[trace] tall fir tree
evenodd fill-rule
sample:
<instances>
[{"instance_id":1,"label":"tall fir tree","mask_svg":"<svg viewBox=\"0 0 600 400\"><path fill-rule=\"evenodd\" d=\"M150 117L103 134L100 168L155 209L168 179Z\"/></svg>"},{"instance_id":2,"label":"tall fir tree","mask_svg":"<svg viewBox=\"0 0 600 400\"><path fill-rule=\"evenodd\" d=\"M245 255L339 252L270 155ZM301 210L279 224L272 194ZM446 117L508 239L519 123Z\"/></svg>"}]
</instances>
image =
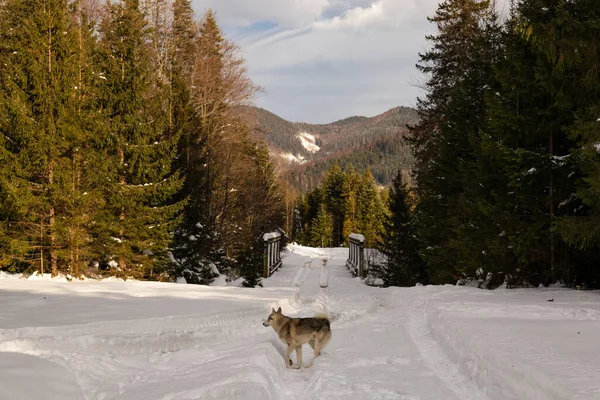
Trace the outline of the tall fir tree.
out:
<instances>
[{"instance_id":1,"label":"tall fir tree","mask_svg":"<svg viewBox=\"0 0 600 400\"><path fill-rule=\"evenodd\" d=\"M324 203L321 203L316 219L313 222L311 226L311 245L315 247L322 247L320 248L330 247L332 243L333 225L334 227L333 219L327 210Z\"/></svg>"},{"instance_id":2,"label":"tall fir tree","mask_svg":"<svg viewBox=\"0 0 600 400\"><path fill-rule=\"evenodd\" d=\"M256 88L247 77L243 58L239 57L236 46L225 39L211 10L206 11L195 37L189 22L191 17L189 3L177 2L175 11L174 32L180 53L174 71L182 77L181 85L186 86L189 100L175 107L189 116L189 123L181 127L183 134L180 148L183 158L179 161L186 172L185 192L190 199L184 214L184 222L177 234L175 257L186 262L186 269L182 271L188 282L209 283L215 276L215 266L223 274L245 274L251 286L258 282L252 271L258 270L241 264L241 259L254 265L260 254L256 247L258 238L267 230L271 231L283 225L281 209L283 201L273 166L263 145L249 138L248 125L236 113L236 106L243 104L251 98Z\"/></svg>"},{"instance_id":3,"label":"tall fir tree","mask_svg":"<svg viewBox=\"0 0 600 400\"><path fill-rule=\"evenodd\" d=\"M344 242L343 229L345 205L343 191L345 177L339 165L336 162L331 169L326 174L322 183L323 199L324 204L328 213L332 219L332 235L331 242L333 247L338 247Z\"/></svg>"},{"instance_id":4,"label":"tall fir tree","mask_svg":"<svg viewBox=\"0 0 600 400\"><path fill-rule=\"evenodd\" d=\"M414 206L409 195L409 189L402 181L400 172L395 178L389 189L388 204L388 213L385 218L384 224L385 228L380 248L387 258L381 275L386 286L413 286L418 283L427 284L429 279L424 263L418 251L419 247L416 223L413 213Z\"/></svg>"},{"instance_id":5,"label":"tall fir tree","mask_svg":"<svg viewBox=\"0 0 600 400\"><path fill-rule=\"evenodd\" d=\"M563 113L572 113L571 120L563 117L562 121L567 121L556 134L556 146L566 143L570 146L554 156L555 169L560 166L568 175L559 176L554 185L556 207L554 227L561 236L553 240L564 248L561 238L571 247L563 264L552 265L551 276L572 285L582 285L588 287L600 287L600 275L598 250L600 246L600 231L598 227L600 207L600 198L598 188L600 181L598 147L600 139L600 124L597 119L600 114L600 76L598 69L600 26L600 9L597 3L590 0L549 2L549 1L522 1L519 10L522 16L520 28L534 49L544 54L550 65L546 87L551 94L556 108ZM562 137L566 132L568 140Z\"/></svg>"},{"instance_id":6,"label":"tall fir tree","mask_svg":"<svg viewBox=\"0 0 600 400\"><path fill-rule=\"evenodd\" d=\"M358 194L361 187L362 177L352 168L345 173L345 177L342 195L344 199L344 203L346 208L344 211L343 236L345 242L350 234L359 232L359 219L358 198Z\"/></svg>"},{"instance_id":7,"label":"tall fir tree","mask_svg":"<svg viewBox=\"0 0 600 400\"><path fill-rule=\"evenodd\" d=\"M0 25L2 66L0 70L1 87L0 114L4 115L0 120L0 157L3 162L0 182L4 216L3 227L4 249L11 263L37 267L43 272L51 270L53 277L58 274L60 266L69 263L65 254L71 252L75 246L75 234L70 229L70 215L76 214L74 197L81 199L81 193L75 193L73 183L79 173L74 166L80 154L80 144L88 139L78 117L78 110L81 58L85 50L78 47L77 28L67 0L41 1L9 1L4 4Z\"/></svg>"},{"instance_id":8,"label":"tall fir tree","mask_svg":"<svg viewBox=\"0 0 600 400\"><path fill-rule=\"evenodd\" d=\"M198 38L198 34L194 18L194 13L189 0L176 0L173 5L172 42L170 89L170 110L172 131L180 133L180 139L177 163L177 167L184 171L188 170L197 156L202 153L202 143L199 139L198 127L199 123L198 116L195 112L191 99L191 95L193 76ZM184 195L190 192L189 187L198 182L194 182L193 176L189 176L184 191Z\"/></svg>"},{"instance_id":9,"label":"tall fir tree","mask_svg":"<svg viewBox=\"0 0 600 400\"><path fill-rule=\"evenodd\" d=\"M418 100L418 112L422 121L411 129L411 138L416 159L415 172L416 190L419 200L417 211L421 236L423 240L423 255L429 267L432 281L439 283L455 281L461 275L469 273L469 260L475 255L464 245L483 236L478 221L482 216L472 214L478 209L471 204L471 198L485 196L476 189L483 185L478 169L481 130L485 125L485 97L490 88L490 80L495 48L494 33L497 29L493 9L488 0L444 0L439 6L434 16L429 20L437 26L437 34L426 37L432 44L432 49L422 55L417 68L427 75L426 96ZM461 237L462 241L454 241L454 237Z\"/></svg>"},{"instance_id":10,"label":"tall fir tree","mask_svg":"<svg viewBox=\"0 0 600 400\"><path fill-rule=\"evenodd\" d=\"M573 205L565 207L574 190L574 182L569 177L577 174L569 157L573 142L569 139L564 127L572 123L574 103L561 103L560 94L562 84L552 73L552 67L547 57L533 46L524 29L530 18L547 20L552 12L543 11L543 4L524 1L517 4L503 34L503 55L496 68L497 92L489 97L490 122L484 150L500 171L500 179L496 181L492 194L496 205L488 211L503 235L497 238L511 253L503 252L499 246L497 270L505 273L509 284L547 284L568 278L569 249L552 228L557 218L570 212Z\"/></svg>"},{"instance_id":11,"label":"tall fir tree","mask_svg":"<svg viewBox=\"0 0 600 400\"><path fill-rule=\"evenodd\" d=\"M106 249L106 257L116 259L123 275L149 279L164 272L166 254L181 205L172 200L181 188L182 180L177 172L172 173L172 161L176 154L178 134L169 130L168 121L168 104L165 88L151 67L151 52L146 23L137 0L107 4L107 17L100 26L103 75L106 79L105 90L102 95L104 109L110 119L112 157L106 161L111 163L112 175L107 177L112 184L106 194L108 207L99 226L98 240Z\"/></svg>"},{"instance_id":12,"label":"tall fir tree","mask_svg":"<svg viewBox=\"0 0 600 400\"><path fill-rule=\"evenodd\" d=\"M381 202L377 189L375 181L371 172L367 169L362 177L357 195L357 200L358 228L357 232L365 236L365 246L371 248L377 248L381 240L381 236L383 229L383 212L384 208Z\"/></svg>"},{"instance_id":13,"label":"tall fir tree","mask_svg":"<svg viewBox=\"0 0 600 400\"><path fill-rule=\"evenodd\" d=\"M97 38L95 34L96 26L89 4L84 4L84 0L75 0L69 4L76 31L77 81L74 100L71 104L71 110L75 116L75 128L72 136L68 137L67 163L64 168L68 170L67 178L70 193L64 205L65 214L63 218L64 224L63 233L66 237L66 245L63 254L68 263L68 273L79 277L87 268L98 261L93 227L99 214L106 205L103 196L103 191L107 184L105 177L109 175L105 161L105 147L109 137L108 125L102 114L98 100L98 94L105 81L97 74L96 56L98 51Z\"/></svg>"},{"instance_id":14,"label":"tall fir tree","mask_svg":"<svg viewBox=\"0 0 600 400\"><path fill-rule=\"evenodd\" d=\"M298 237L301 242L307 244L311 242L311 229L318 215L323 199L323 190L319 187L315 188L309 192L299 201L298 212L300 215L299 221L300 227L299 229L300 233Z\"/></svg>"}]
</instances>

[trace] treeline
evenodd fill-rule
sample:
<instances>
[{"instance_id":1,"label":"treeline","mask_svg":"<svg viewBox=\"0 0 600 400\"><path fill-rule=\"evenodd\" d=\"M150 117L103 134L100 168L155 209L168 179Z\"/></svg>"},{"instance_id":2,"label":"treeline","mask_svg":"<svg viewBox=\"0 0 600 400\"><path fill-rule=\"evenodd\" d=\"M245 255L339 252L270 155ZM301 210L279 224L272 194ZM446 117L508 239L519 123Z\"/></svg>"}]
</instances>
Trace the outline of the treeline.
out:
<instances>
[{"instance_id":1,"label":"treeline","mask_svg":"<svg viewBox=\"0 0 600 400\"><path fill-rule=\"evenodd\" d=\"M235 112L238 106L249 102L257 89L248 78L237 46L224 38L211 11L195 22L190 0L124 0L99 7L93 0L8 0L0 3L0 268L13 271L65 273L75 276L100 273L143 279L172 279L183 276L191 283L208 283L219 273L244 276L250 286L257 283L262 261L260 235L283 225L283 198L266 145L253 139L244 120Z\"/></svg>"},{"instance_id":2,"label":"treeline","mask_svg":"<svg viewBox=\"0 0 600 400\"><path fill-rule=\"evenodd\" d=\"M386 191L380 190L369 170L361 175L352 168L343 171L337 163L326 173L321 185L299 198L294 223L293 237L303 244L316 247L337 247L346 245L349 233L362 233L366 238L366 247L376 247L381 240L383 232L383 223L385 215L384 206Z\"/></svg>"},{"instance_id":3,"label":"treeline","mask_svg":"<svg viewBox=\"0 0 600 400\"><path fill-rule=\"evenodd\" d=\"M427 75L426 95L417 102L421 122L410 129L416 159L414 191L418 202L407 226L418 239L417 247L432 281L436 283L454 282L463 278L473 278L480 286L493 287L505 282L509 286L549 284L559 282L572 286L600 288L600 8L597 0L512 0L508 15L502 23L488 0L444 0L431 20L438 32L428 37L433 47L421 56L418 68Z\"/></svg>"}]
</instances>

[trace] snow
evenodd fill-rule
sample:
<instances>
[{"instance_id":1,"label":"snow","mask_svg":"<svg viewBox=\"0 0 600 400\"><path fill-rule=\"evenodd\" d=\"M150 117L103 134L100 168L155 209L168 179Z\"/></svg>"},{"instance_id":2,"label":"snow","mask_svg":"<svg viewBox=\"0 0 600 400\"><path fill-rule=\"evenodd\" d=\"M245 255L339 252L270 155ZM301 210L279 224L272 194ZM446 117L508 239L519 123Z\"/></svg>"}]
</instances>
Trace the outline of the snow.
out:
<instances>
[{"instance_id":1,"label":"snow","mask_svg":"<svg viewBox=\"0 0 600 400\"><path fill-rule=\"evenodd\" d=\"M280 237L282 235L278 232L272 232L268 233L265 233L263 236L263 240L266 241Z\"/></svg>"},{"instance_id":2,"label":"snow","mask_svg":"<svg viewBox=\"0 0 600 400\"><path fill-rule=\"evenodd\" d=\"M576 291L558 287L491 291L447 285L406 288L379 288L367 286L345 269L348 248L322 249L290 245L283 254L283 266L270 278L263 281L264 288L219 287L115 280L69 282L51 279L26 280L14 275L0 272L0 391L2 399L130 399L376 399L447 400L579 400L600 398L600 350L596 343L600 333L600 292ZM261 326L272 307L282 307L285 315L302 317L324 312L330 316L333 338L311 369L291 370L284 367L284 348L273 329ZM304 360L312 358L311 347L304 346Z\"/></svg>"},{"instance_id":3,"label":"snow","mask_svg":"<svg viewBox=\"0 0 600 400\"><path fill-rule=\"evenodd\" d=\"M297 156L291 153L281 153L280 156L285 159L290 163L295 163L302 164L306 163L306 159L301 155Z\"/></svg>"},{"instance_id":4,"label":"snow","mask_svg":"<svg viewBox=\"0 0 600 400\"><path fill-rule=\"evenodd\" d=\"M364 236L360 234L355 234L353 233L349 235L349 238L352 239L357 240L363 242L365 241L365 237Z\"/></svg>"},{"instance_id":5,"label":"snow","mask_svg":"<svg viewBox=\"0 0 600 400\"><path fill-rule=\"evenodd\" d=\"M304 148L308 151L312 153L317 153L320 149L320 147L316 145L316 140L315 136L309 133L305 132L301 132L297 134L298 139L300 140Z\"/></svg>"},{"instance_id":6,"label":"snow","mask_svg":"<svg viewBox=\"0 0 600 400\"><path fill-rule=\"evenodd\" d=\"M568 198L559 203L558 208L561 208L567 205L572 201L576 199L577 199L577 195L574 193L572 193Z\"/></svg>"}]
</instances>

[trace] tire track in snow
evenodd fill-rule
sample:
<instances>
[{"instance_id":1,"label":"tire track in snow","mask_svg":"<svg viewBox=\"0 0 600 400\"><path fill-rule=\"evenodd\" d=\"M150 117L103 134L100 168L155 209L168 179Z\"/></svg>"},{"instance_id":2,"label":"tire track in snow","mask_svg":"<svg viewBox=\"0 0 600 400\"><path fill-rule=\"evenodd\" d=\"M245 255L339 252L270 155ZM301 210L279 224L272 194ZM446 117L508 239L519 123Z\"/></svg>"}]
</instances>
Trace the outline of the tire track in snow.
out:
<instances>
[{"instance_id":1,"label":"tire track in snow","mask_svg":"<svg viewBox=\"0 0 600 400\"><path fill-rule=\"evenodd\" d=\"M58 351L72 353L126 354L161 353L178 351L199 346L216 344L264 333L261 323L267 311L263 308L251 308L238 311L198 317L194 316L183 316L156 318L128 321L115 321L55 327L27 328L19 328L0 331L0 352L20 352L30 354L44 354ZM159 331L155 330L156 326L167 326L170 328Z\"/></svg>"},{"instance_id":2,"label":"tire track in snow","mask_svg":"<svg viewBox=\"0 0 600 400\"><path fill-rule=\"evenodd\" d=\"M461 400L489 400L488 396L481 392L474 382L470 381L461 371L458 365L451 361L444 351L442 346L433 338L428 319L429 317L425 314L414 311L407 311L407 328L412 340L421 354L424 361L434 374L444 381L449 389Z\"/></svg>"},{"instance_id":3,"label":"tire track in snow","mask_svg":"<svg viewBox=\"0 0 600 400\"><path fill-rule=\"evenodd\" d=\"M320 258L317 256L308 256L296 272L291 284L294 287L298 287L297 302L300 313L307 316L313 316L315 312L323 312L327 310L327 297L322 295L327 288L321 288L321 280L323 265L319 268L313 268L313 262ZM314 367L309 369L302 368L298 370L285 368L281 373L281 379L282 383L281 388L283 398L292 400L297 399L307 399L311 397L312 387L314 375ZM308 346L303 346L303 358L304 364L312 358L313 352ZM291 357L296 361L296 353L294 352ZM283 352L281 362L284 363ZM282 342L281 348L285 347ZM310 311L306 309L310 307Z\"/></svg>"}]
</instances>

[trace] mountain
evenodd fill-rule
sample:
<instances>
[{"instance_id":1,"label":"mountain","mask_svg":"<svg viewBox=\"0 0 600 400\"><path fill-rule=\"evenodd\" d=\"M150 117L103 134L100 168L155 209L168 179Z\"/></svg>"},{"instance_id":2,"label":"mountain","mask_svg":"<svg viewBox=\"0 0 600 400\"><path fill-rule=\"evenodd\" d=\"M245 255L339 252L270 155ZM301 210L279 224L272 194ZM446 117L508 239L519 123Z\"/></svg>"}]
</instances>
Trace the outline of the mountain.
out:
<instances>
[{"instance_id":1,"label":"mountain","mask_svg":"<svg viewBox=\"0 0 600 400\"><path fill-rule=\"evenodd\" d=\"M407 126L419 122L416 110L406 107L396 107L374 117L354 116L327 124L312 124L288 121L262 108L250 107L242 107L240 112L250 124L255 135L266 141L274 158L282 170L285 178L296 188L304 192L319 184L325 172L337 161L342 168L354 167L357 171L362 172L369 168L380 185L388 185L399 169L407 171L411 169L413 161L410 147L404 138L408 132Z\"/></svg>"}]
</instances>

